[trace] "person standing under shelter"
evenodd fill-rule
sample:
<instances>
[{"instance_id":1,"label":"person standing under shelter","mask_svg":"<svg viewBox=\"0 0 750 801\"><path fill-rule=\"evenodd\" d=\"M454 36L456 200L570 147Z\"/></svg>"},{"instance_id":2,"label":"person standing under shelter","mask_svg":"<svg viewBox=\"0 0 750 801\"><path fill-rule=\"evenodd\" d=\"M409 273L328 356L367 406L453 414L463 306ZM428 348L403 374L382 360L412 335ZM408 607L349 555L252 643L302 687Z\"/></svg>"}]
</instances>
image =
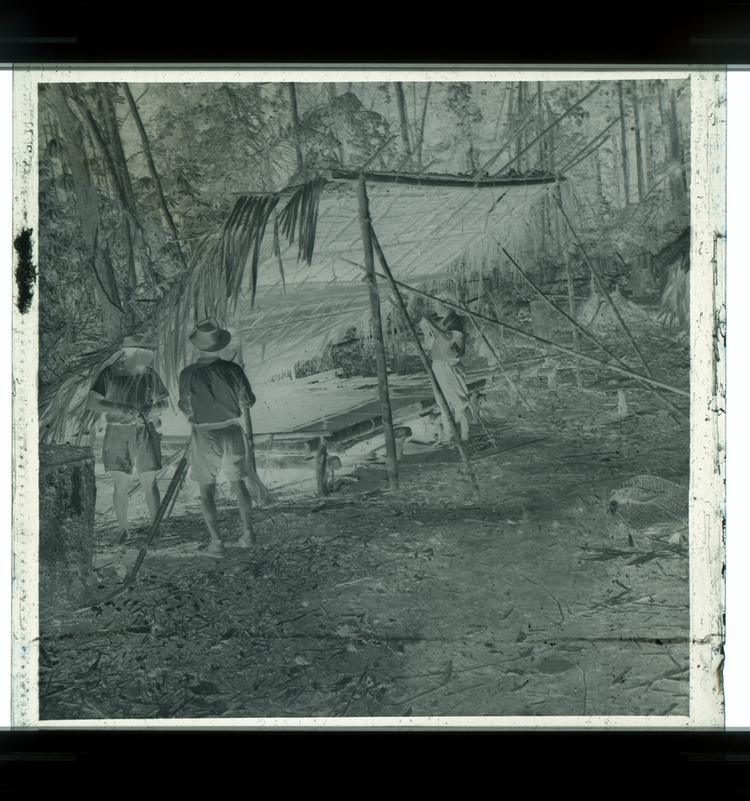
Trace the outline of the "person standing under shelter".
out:
<instances>
[{"instance_id":1,"label":"person standing under shelter","mask_svg":"<svg viewBox=\"0 0 750 801\"><path fill-rule=\"evenodd\" d=\"M430 352L434 375L443 393L460 432L462 441L469 440L469 414L471 407L471 397L465 378L461 361L465 351L465 330L462 318L452 310L437 325L424 317L420 322L420 327L425 337L425 344ZM442 421L442 441L450 441L451 437L447 421Z\"/></svg>"},{"instance_id":2,"label":"person standing under shelter","mask_svg":"<svg viewBox=\"0 0 750 801\"><path fill-rule=\"evenodd\" d=\"M246 375L239 364L220 357L231 341L231 333L209 320L205 320L197 325L189 339L200 354L199 358L181 372L179 379L179 407L191 423L190 478L199 484L202 509L210 537L207 553L217 557L223 555L224 545L219 531L215 497L217 477L222 470L238 502L240 516L245 530L236 545L247 549L256 542L252 522L252 500L245 482L249 474L249 453L246 435L241 423L245 408L252 407L256 400Z\"/></svg>"},{"instance_id":3,"label":"person standing under shelter","mask_svg":"<svg viewBox=\"0 0 750 801\"><path fill-rule=\"evenodd\" d=\"M160 425L161 412L168 406L168 392L159 376L152 367L154 353L144 334L135 334L123 338L122 349L111 364L107 365L99 372L90 389L87 404L89 409L106 415L107 426L103 444L103 459L105 470L111 475L114 487L113 504L118 528L117 543L122 544L128 538L128 505L131 474L135 471L144 490L146 501L151 518L155 519L160 503L160 496L156 481L156 473L162 468Z\"/></svg>"}]
</instances>

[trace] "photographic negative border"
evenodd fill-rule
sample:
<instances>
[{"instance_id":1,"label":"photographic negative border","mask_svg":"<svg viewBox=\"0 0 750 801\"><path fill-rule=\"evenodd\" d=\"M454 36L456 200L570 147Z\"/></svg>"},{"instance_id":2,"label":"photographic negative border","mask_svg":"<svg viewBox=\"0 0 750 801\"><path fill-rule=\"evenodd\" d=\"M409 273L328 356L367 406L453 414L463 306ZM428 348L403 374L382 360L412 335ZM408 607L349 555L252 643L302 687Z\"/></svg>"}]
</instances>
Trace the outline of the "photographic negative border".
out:
<instances>
[{"instance_id":1,"label":"photographic negative border","mask_svg":"<svg viewBox=\"0 0 750 801\"><path fill-rule=\"evenodd\" d=\"M13 154L13 236L15 244L13 315L13 478L11 702L12 726L23 728L137 728L312 729L333 727L350 729L621 728L720 728L725 724L722 675L724 634L725 338L726 76L723 67L678 70L621 68L465 69L279 69L190 67L52 66L18 65L14 71ZM35 283L38 225L37 88L40 83L113 81L163 82L350 81L505 81L644 80L656 78L690 78L691 108L691 291L691 395L689 547L690 573L690 691L688 716L651 716L346 718L149 719L40 721L38 691L38 426L37 393L39 297ZM22 301L30 289L32 294L27 304Z\"/></svg>"}]
</instances>

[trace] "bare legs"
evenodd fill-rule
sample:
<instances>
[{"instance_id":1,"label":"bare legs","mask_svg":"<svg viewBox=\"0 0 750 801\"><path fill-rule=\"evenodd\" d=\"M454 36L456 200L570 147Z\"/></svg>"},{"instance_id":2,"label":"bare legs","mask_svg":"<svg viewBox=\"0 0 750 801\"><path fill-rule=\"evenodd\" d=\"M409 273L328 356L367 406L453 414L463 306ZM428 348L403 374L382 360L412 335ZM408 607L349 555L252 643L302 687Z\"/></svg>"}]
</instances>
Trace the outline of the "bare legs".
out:
<instances>
[{"instance_id":1,"label":"bare legs","mask_svg":"<svg viewBox=\"0 0 750 801\"><path fill-rule=\"evenodd\" d=\"M200 483L200 496L203 515L210 535L211 541L209 549L216 552L221 550L223 546L218 529L218 519L215 501L215 482Z\"/></svg>"},{"instance_id":2,"label":"bare legs","mask_svg":"<svg viewBox=\"0 0 750 801\"><path fill-rule=\"evenodd\" d=\"M131 478L130 474L120 471L111 471L114 489L113 494L113 507L117 522L118 534L117 541L121 543L127 538L128 528L128 496Z\"/></svg>"},{"instance_id":3,"label":"bare legs","mask_svg":"<svg viewBox=\"0 0 750 801\"><path fill-rule=\"evenodd\" d=\"M160 505L161 500L159 490L156 481L156 471L148 471L140 474L139 478L143 487L146 501L152 521L155 519Z\"/></svg>"},{"instance_id":4,"label":"bare legs","mask_svg":"<svg viewBox=\"0 0 750 801\"><path fill-rule=\"evenodd\" d=\"M252 522L252 500L246 484L244 480L230 482L233 493L237 497L240 516L244 526L245 532L240 538L238 542L238 546L247 548L254 544L256 540Z\"/></svg>"},{"instance_id":5,"label":"bare legs","mask_svg":"<svg viewBox=\"0 0 750 801\"><path fill-rule=\"evenodd\" d=\"M465 442L469 440L469 422L467 413L465 409L457 410L451 407L452 414L460 432L461 440ZM453 439L448 421L444 420L441 413L442 442L449 442Z\"/></svg>"},{"instance_id":6,"label":"bare legs","mask_svg":"<svg viewBox=\"0 0 750 801\"><path fill-rule=\"evenodd\" d=\"M128 533L128 510L129 494L132 478L131 474L120 471L111 471L114 489L113 494L113 508L116 516L118 533L116 540L120 543L124 542ZM140 474L139 479L144 490L145 498L151 519L155 520L161 501L156 479L157 471L149 471Z\"/></svg>"},{"instance_id":7,"label":"bare legs","mask_svg":"<svg viewBox=\"0 0 750 801\"><path fill-rule=\"evenodd\" d=\"M200 484L200 495L203 514L211 539L209 551L216 553L221 552L223 545L219 532L217 511L215 501L215 482ZM255 537L252 525L252 500L244 480L230 482L232 490L238 501L239 512L245 531L238 541L238 546L246 548L255 543Z\"/></svg>"}]
</instances>

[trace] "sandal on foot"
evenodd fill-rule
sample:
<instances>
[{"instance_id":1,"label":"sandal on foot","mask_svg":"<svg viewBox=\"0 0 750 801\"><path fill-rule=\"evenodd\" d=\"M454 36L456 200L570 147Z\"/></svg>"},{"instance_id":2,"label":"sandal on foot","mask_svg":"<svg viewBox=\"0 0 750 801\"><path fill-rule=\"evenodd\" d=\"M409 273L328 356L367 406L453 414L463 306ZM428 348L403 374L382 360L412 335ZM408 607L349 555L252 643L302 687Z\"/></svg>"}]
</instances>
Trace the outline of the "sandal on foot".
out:
<instances>
[{"instance_id":1,"label":"sandal on foot","mask_svg":"<svg viewBox=\"0 0 750 801\"><path fill-rule=\"evenodd\" d=\"M244 534L238 539L236 544L238 548L248 549L254 547L256 543L253 537L248 534Z\"/></svg>"},{"instance_id":2,"label":"sandal on foot","mask_svg":"<svg viewBox=\"0 0 750 801\"><path fill-rule=\"evenodd\" d=\"M199 546L199 552L203 555L215 558L221 558L225 556L224 546L222 542L216 543L212 542L206 545Z\"/></svg>"}]
</instances>

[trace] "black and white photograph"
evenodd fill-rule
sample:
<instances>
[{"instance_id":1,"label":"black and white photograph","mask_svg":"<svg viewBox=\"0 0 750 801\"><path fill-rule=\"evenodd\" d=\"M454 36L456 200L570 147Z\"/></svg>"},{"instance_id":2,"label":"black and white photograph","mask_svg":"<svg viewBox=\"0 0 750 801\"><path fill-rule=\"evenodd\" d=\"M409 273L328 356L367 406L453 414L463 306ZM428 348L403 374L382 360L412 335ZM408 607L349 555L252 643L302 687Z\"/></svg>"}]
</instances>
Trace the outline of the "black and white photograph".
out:
<instances>
[{"instance_id":1,"label":"black and white photograph","mask_svg":"<svg viewBox=\"0 0 750 801\"><path fill-rule=\"evenodd\" d=\"M667 725L720 713L721 608L721 461L723 201L721 88L696 89L692 73L421 75L255 76L252 72L188 77L47 70L28 82L15 123L33 147L17 169L31 216L16 230L16 253L35 262L39 280L17 278L16 314L31 355L22 362L29 406L16 414L15 465L27 516L15 528L17 629L34 647L18 657L33 676L24 712L38 722L298 720L543 720L632 718Z\"/></svg>"}]
</instances>

